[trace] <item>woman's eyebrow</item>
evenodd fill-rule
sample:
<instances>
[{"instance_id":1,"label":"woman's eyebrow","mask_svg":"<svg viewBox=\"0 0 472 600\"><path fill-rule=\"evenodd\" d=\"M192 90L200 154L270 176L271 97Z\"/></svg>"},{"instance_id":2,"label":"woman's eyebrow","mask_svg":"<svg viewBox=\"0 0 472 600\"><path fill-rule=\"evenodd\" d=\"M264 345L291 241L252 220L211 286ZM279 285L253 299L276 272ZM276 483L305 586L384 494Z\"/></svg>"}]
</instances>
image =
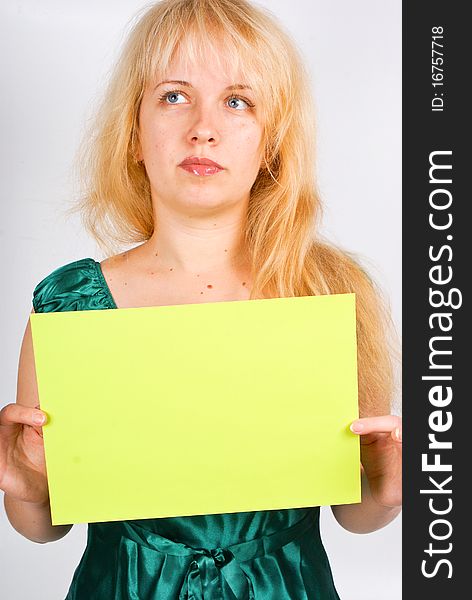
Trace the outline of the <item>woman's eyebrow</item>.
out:
<instances>
[{"instance_id":1,"label":"woman's eyebrow","mask_svg":"<svg viewBox=\"0 0 472 600\"><path fill-rule=\"evenodd\" d=\"M167 83L177 84L183 86L189 87L193 87L192 84L186 81L182 80L163 80L156 85L154 89L155 90L161 85ZM253 89L249 86L245 84L235 84L228 86L224 89L228 91L236 89L248 89L250 90Z\"/></svg>"}]
</instances>

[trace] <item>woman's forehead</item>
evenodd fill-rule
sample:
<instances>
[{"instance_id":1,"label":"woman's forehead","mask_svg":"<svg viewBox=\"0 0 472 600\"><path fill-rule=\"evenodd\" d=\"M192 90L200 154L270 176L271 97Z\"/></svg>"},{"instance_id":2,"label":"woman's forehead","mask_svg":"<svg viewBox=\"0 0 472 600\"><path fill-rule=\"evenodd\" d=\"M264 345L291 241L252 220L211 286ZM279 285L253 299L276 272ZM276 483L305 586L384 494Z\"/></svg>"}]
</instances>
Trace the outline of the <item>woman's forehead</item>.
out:
<instances>
[{"instance_id":1,"label":"woman's forehead","mask_svg":"<svg viewBox=\"0 0 472 600\"><path fill-rule=\"evenodd\" d=\"M196 70L212 70L221 74L221 76L231 79L242 75L240 61L231 53L229 48L221 42L217 42L211 43L207 42L200 45L195 49L185 43L180 44L166 66L166 75L179 71L185 73L190 73Z\"/></svg>"},{"instance_id":2,"label":"woman's forehead","mask_svg":"<svg viewBox=\"0 0 472 600\"><path fill-rule=\"evenodd\" d=\"M189 81L194 85L192 79L199 80L195 85L200 85L207 70L211 76L211 85L218 78L218 86L225 89L231 86L243 86L250 89L251 98L257 102L262 96L266 99L265 107L259 106L259 111L266 112L278 101L278 90L288 86L281 85L283 77L277 76L277 70L274 61L273 49L266 45L258 46L256 39L250 39L242 35L238 36L220 30L212 32L208 28L205 32L194 30L188 31L171 42L165 43L162 38L155 38L146 51L148 58L142 80L144 89L154 89L158 83L166 80ZM282 69L279 75L287 71ZM204 85L210 80L208 76Z\"/></svg>"}]
</instances>

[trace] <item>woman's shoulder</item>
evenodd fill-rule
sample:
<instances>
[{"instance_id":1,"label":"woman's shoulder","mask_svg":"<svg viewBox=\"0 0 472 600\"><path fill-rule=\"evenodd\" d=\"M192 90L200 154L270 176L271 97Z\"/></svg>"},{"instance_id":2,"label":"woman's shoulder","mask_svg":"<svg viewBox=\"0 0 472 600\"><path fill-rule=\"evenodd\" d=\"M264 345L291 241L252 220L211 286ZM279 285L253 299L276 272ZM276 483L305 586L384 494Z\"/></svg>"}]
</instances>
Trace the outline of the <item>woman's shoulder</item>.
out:
<instances>
[{"instance_id":1,"label":"woman's shoulder","mask_svg":"<svg viewBox=\"0 0 472 600\"><path fill-rule=\"evenodd\" d=\"M55 312L114 308L112 299L107 289L99 263L92 258L83 258L63 265L55 269L43 278L34 289L32 303L35 312Z\"/></svg>"}]
</instances>

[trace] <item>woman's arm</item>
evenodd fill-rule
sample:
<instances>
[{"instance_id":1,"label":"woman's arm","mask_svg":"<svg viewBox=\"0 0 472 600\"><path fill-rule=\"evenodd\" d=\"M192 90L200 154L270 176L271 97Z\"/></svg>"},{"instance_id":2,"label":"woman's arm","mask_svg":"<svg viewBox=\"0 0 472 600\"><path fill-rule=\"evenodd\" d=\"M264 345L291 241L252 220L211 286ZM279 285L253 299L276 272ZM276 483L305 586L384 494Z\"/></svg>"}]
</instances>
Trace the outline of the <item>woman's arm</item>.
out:
<instances>
[{"instance_id":1,"label":"woman's arm","mask_svg":"<svg viewBox=\"0 0 472 600\"><path fill-rule=\"evenodd\" d=\"M12 497L5 493L4 503L7 516L13 528L25 537L35 542L44 543L60 539L69 532L73 525L64 525L52 526L49 499L39 503L23 501ZM19 361L16 404L34 409L39 403L35 370L32 339L30 322L28 321L22 343ZM41 441L39 435L37 440ZM44 452L43 447L40 452Z\"/></svg>"},{"instance_id":2,"label":"woman's arm","mask_svg":"<svg viewBox=\"0 0 472 600\"><path fill-rule=\"evenodd\" d=\"M51 516L49 502L45 505L41 505L28 502L24 502L11 498L5 494L4 499L5 509L9 520L14 529L19 533L31 541L39 543L45 543L58 540L65 536L71 529L73 525L61 525L53 526L51 523Z\"/></svg>"},{"instance_id":3,"label":"woman's arm","mask_svg":"<svg viewBox=\"0 0 472 600\"><path fill-rule=\"evenodd\" d=\"M372 496L368 480L362 468L361 482L362 496L362 502L357 504L335 505L331 506L333 514L339 524L345 529L353 533L368 533L380 529L390 523L401 511L401 506L389 507L378 504Z\"/></svg>"},{"instance_id":4,"label":"woman's arm","mask_svg":"<svg viewBox=\"0 0 472 600\"><path fill-rule=\"evenodd\" d=\"M401 511L402 499L402 421L401 417L390 415L359 419L351 425L351 430L361 436L361 479L362 503L332 506L332 511L339 524L349 531L356 533L368 533L384 527L394 519Z\"/></svg>"}]
</instances>

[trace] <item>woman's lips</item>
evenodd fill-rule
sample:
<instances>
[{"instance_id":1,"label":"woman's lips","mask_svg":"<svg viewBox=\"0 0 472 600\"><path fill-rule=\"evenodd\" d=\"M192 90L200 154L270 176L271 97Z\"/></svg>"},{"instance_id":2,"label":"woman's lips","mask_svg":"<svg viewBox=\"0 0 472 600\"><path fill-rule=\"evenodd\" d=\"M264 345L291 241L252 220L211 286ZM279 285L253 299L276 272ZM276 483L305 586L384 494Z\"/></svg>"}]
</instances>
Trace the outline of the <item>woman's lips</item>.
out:
<instances>
[{"instance_id":1,"label":"woman's lips","mask_svg":"<svg viewBox=\"0 0 472 600\"><path fill-rule=\"evenodd\" d=\"M223 170L224 170L222 166L210 159L203 157L191 156L183 160L178 166L191 173L198 176L206 176L215 174Z\"/></svg>"},{"instance_id":2,"label":"woman's lips","mask_svg":"<svg viewBox=\"0 0 472 600\"><path fill-rule=\"evenodd\" d=\"M218 167L193 163L194 164L184 164L178 165L183 169L198 176L206 176L216 174L224 169Z\"/></svg>"}]
</instances>

